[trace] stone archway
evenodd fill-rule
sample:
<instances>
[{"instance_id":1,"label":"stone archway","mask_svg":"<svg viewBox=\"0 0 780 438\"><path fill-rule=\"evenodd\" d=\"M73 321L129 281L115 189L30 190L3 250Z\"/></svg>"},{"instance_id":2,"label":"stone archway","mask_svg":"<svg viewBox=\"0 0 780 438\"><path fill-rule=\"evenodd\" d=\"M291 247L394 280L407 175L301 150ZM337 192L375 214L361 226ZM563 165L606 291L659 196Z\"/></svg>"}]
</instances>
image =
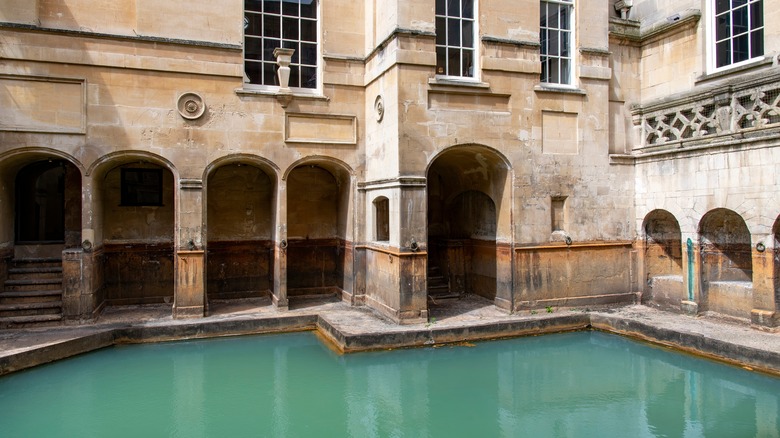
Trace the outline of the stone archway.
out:
<instances>
[{"instance_id":1,"label":"stone archway","mask_svg":"<svg viewBox=\"0 0 780 438\"><path fill-rule=\"evenodd\" d=\"M274 173L246 162L236 162L219 166L209 173L206 186L206 241L207 255L206 259L207 295L209 299L242 298L268 296L273 287L274 259L273 229L275 222L275 203L276 183Z\"/></svg>"},{"instance_id":2,"label":"stone archway","mask_svg":"<svg viewBox=\"0 0 780 438\"><path fill-rule=\"evenodd\" d=\"M702 219L699 226L701 263L701 280L702 302L704 309L741 318L749 318L753 307L751 234L743 218L732 210L720 208L709 211Z\"/></svg>"},{"instance_id":3,"label":"stone archway","mask_svg":"<svg viewBox=\"0 0 780 438\"><path fill-rule=\"evenodd\" d=\"M287 226L286 253L286 275L287 297L292 299L310 296L333 295L341 298L344 293L351 293L353 247L348 235L349 222L352 214L350 207L351 176L348 170L338 163L321 160L310 160L294 167L285 176L287 197L286 222Z\"/></svg>"},{"instance_id":4,"label":"stone archway","mask_svg":"<svg viewBox=\"0 0 780 438\"><path fill-rule=\"evenodd\" d=\"M503 233L509 234L502 227L508 227L507 212L510 203L504 202L505 188L509 172L507 162L494 151L486 147L474 145L454 147L443 152L429 166L427 174L427 197L428 261L427 284L429 305L437 305L466 294L478 295L511 306L511 280L504 278L504 273L511 272L511 252L506 244L499 244L498 236Z\"/></svg>"},{"instance_id":5,"label":"stone archway","mask_svg":"<svg viewBox=\"0 0 780 438\"><path fill-rule=\"evenodd\" d=\"M661 307L678 309L682 300L686 299L686 293L683 276L682 237L678 221L671 213L665 210L652 210L645 218L643 223L644 237L644 255L645 287L643 301Z\"/></svg>"}]
</instances>

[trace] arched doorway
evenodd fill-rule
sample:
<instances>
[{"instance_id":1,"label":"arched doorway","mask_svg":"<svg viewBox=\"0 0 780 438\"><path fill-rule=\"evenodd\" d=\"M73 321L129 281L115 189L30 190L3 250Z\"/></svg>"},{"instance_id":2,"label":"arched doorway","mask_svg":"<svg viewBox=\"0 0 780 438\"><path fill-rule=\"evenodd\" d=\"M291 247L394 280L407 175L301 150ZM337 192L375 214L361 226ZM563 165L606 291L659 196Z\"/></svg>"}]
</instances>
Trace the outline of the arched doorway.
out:
<instances>
[{"instance_id":1,"label":"arched doorway","mask_svg":"<svg viewBox=\"0 0 780 438\"><path fill-rule=\"evenodd\" d=\"M287 296L291 299L313 296L332 295L340 297L351 282L352 243L348 238L349 220L351 216L350 203L350 174L341 165L326 161L312 161L294 167L286 177L287 205L287 235L286 264Z\"/></svg>"},{"instance_id":2,"label":"arched doorway","mask_svg":"<svg viewBox=\"0 0 780 438\"><path fill-rule=\"evenodd\" d=\"M683 277L682 239L680 227L678 221L670 212L663 210L652 210L645 218L643 225L644 237L645 292L643 296L643 301L661 307L678 309L680 305L680 301L686 299Z\"/></svg>"},{"instance_id":3,"label":"arched doorway","mask_svg":"<svg viewBox=\"0 0 780 438\"><path fill-rule=\"evenodd\" d=\"M429 167L427 174L427 192L428 264L427 281L429 305L439 305L467 294L474 294L496 301L499 284L508 282L500 278L498 266L499 258L498 236L501 230L501 207L508 174L508 166L498 154L488 148L480 146L462 146L449 149L438 156ZM509 303L510 297L503 297Z\"/></svg>"},{"instance_id":4,"label":"arched doorway","mask_svg":"<svg viewBox=\"0 0 780 438\"><path fill-rule=\"evenodd\" d=\"M59 257L63 247L74 247L80 245L81 221L81 174L75 166L62 159L49 159L29 164L20 169L14 181L15 213L15 245L19 247L17 252L30 257Z\"/></svg>"},{"instance_id":5,"label":"arched doorway","mask_svg":"<svg viewBox=\"0 0 780 438\"><path fill-rule=\"evenodd\" d=\"M706 310L742 318L749 318L753 307L751 235L743 218L735 212L724 208L709 211L702 219L699 228L700 238L702 302Z\"/></svg>"},{"instance_id":6,"label":"arched doorway","mask_svg":"<svg viewBox=\"0 0 780 438\"><path fill-rule=\"evenodd\" d=\"M219 166L209 174L207 182L207 212L206 216L207 230L207 296L212 299L242 298L268 296L273 286L273 229L275 222L275 198L276 184L273 176L259 167L247 163L239 162Z\"/></svg>"}]
</instances>

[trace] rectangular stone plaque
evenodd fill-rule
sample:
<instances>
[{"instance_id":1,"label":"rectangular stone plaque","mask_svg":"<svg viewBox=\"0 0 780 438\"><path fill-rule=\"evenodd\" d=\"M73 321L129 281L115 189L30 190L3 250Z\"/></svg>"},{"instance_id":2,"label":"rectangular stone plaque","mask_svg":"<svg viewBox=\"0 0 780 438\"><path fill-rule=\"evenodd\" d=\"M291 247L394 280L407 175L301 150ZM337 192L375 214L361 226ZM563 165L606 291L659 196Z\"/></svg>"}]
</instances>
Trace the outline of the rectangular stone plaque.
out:
<instances>
[{"instance_id":1,"label":"rectangular stone plaque","mask_svg":"<svg viewBox=\"0 0 780 438\"><path fill-rule=\"evenodd\" d=\"M344 115L287 113L285 124L285 141L292 143L342 144L356 145L357 141L357 125L355 116Z\"/></svg>"},{"instance_id":2,"label":"rectangular stone plaque","mask_svg":"<svg viewBox=\"0 0 780 438\"><path fill-rule=\"evenodd\" d=\"M51 133L86 134L86 84L84 79L73 79L46 77L0 75L0 131L40 132Z\"/></svg>"},{"instance_id":3,"label":"rectangular stone plaque","mask_svg":"<svg viewBox=\"0 0 780 438\"><path fill-rule=\"evenodd\" d=\"M578 114L574 113L552 112L542 111L542 145L543 153L548 154L578 154Z\"/></svg>"}]
</instances>

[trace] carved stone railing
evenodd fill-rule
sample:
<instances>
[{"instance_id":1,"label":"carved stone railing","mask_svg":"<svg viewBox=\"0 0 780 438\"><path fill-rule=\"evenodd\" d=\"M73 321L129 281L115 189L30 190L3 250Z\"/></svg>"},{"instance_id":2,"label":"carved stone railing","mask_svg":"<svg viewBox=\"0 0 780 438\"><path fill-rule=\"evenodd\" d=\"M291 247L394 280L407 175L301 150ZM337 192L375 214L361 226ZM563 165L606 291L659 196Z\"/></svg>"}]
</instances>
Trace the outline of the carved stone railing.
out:
<instances>
[{"instance_id":1,"label":"carved stone railing","mask_svg":"<svg viewBox=\"0 0 780 438\"><path fill-rule=\"evenodd\" d=\"M708 88L704 91L675 98L664 99L649 105L632 107L633 124L639 144L634 147L635 152L659 150L684 147L688 144L698 144L697 140L706 141L776 126L780 128L780 72L773 69L771 73L733 83Z\"/></svg>"}]
</instances>

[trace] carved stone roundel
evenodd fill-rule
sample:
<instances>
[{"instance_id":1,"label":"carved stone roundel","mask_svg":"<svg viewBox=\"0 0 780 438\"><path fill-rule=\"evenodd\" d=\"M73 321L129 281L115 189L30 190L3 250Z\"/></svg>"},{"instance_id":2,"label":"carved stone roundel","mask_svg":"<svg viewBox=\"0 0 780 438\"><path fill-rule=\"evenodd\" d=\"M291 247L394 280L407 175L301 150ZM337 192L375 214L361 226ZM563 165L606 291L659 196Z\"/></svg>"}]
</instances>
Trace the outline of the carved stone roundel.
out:
<instances>
[{"instance_id":1,"label":"carved stone roundel","mask_svg":"<svg viewBox=\"0 0 780 438\"><path fill-rule=\"evenodd\" d=\"M204 114L206 106L202 98L199 94L192 92L188 92L181 95L178 99L177 104L177 108L181 116L186 119L191 120L198 119Z\"/></svg>"},{"instance_id":2,"label":"carved stone roundel","mask_svg":"<svg viewBox=\"0 0 780 438\"><path fill-rule=\"evenodd\" d=\"M376 114L376 118L377 122L381 122L383 120L384 112L385 112L384 103L383 99L381 95L377 95L374 106L375 108Z\"/></svg>"}]
</instances>

